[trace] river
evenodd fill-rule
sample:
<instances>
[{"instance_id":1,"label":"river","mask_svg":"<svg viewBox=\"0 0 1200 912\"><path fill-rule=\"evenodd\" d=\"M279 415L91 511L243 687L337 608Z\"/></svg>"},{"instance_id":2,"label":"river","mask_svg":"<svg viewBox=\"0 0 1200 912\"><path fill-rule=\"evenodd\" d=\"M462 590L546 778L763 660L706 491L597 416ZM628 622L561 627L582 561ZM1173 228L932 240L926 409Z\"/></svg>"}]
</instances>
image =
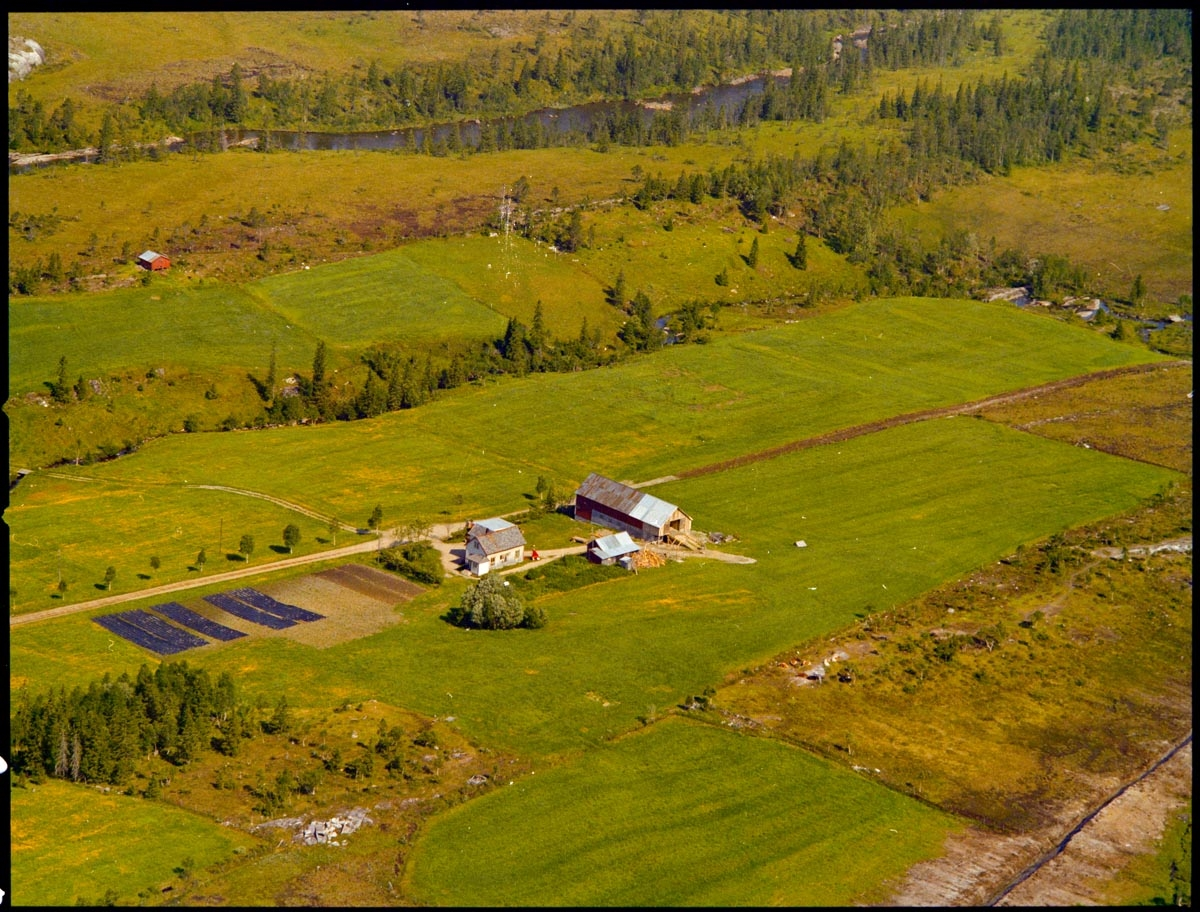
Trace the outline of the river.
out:
<instances>
[{"instance_id":1,"label":"river","mask_svg":"<svg viewBox=\"0 0 1200 912\"><path fill-rule=\"evenodd\" d=\"M163 143L171 151L184 151L195 147L227 149L238 146L257 146L265 139L272 148L296 151L387 151L424 148L428 134L430 146L456 142L465 147L477 147L485 125L512 131L534 129L562 137L576 132L586 136L593 127L606 120L620 122L637 116L646 128L663 115L687 117L688 123L707 112L736 122L747 99L764 92L770 80L780 89L788 87L791 78L786 72L739 79L727 84L639 101L599 102L559 108L542 108L523 116L453 122L398 129L356 132L277 130L258 130L230 127L190 134L185 138L172 138ZM10 173L23 173L46 165L69 163L94 163L98 153L94 148L51 154L10 154Z\"/></svg>"}]
</instances>

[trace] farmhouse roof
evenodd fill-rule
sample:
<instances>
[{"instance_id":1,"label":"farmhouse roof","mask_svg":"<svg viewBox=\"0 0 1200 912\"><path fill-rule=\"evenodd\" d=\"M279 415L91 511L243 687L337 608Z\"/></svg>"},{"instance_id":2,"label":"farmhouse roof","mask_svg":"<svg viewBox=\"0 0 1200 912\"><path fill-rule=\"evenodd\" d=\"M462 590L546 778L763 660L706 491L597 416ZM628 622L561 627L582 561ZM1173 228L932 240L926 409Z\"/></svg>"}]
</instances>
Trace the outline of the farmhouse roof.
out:
<instances>
[{"instance_id":1,"label":"farmhouse roof","mask_svg":"<svg viewBox=\"0 0 1200 912\"><path fill-rule=\"evenodd\" d=\"M473 522L467 533L468 537L477 537L482 534L501 531L501 530L515 527L513 523L502 518L494 517Z\"/></svg>"},{"instance_id":2,"label":"farmhouse roof","mask_svg":"<svg viewBox=\"0 0 1200 912\"><path fill-rule=\"evenodd\" d=\"M519 528L513 524L509 527L472 537L468 542L468 550L488 556L524 546L525 540Z\"/></svg>"},{"instance_id":3,"label":"farmhouse roof","mask_svg":"<svg viewBox=\"0 0 1200 912\"><path fill-rule=\"evenodd\" d=\"M596 554L602 559L611 559L638 552L640 548L632 539L627 532L622 531L617 533L597 538L589 544L589 550Z\"/></svg>"},{"instance_id":4,"label":"farmhouse roof","mask_svg":"<svg viewBox=\"0 0 1200 912\"><path fill-rule=\"evenodd\" d=\"M138 259L144 261L152 261L157 259L164 255L151 250L147 250L140 255Z\"/></svg>"},{"instance_id":5,"label":"farmhouse roof","mask_svg":"<svg viewBox=\"0 0 1200 912\"><path fill-rule=\"evenodd\" d=\"M674 505L624 484L611 480L593 472L585 480L576 491L576 495L585 497L591 500L614 509L641 522L660 527L668 521L678 508Z\"/></svg>"}]
</instances>

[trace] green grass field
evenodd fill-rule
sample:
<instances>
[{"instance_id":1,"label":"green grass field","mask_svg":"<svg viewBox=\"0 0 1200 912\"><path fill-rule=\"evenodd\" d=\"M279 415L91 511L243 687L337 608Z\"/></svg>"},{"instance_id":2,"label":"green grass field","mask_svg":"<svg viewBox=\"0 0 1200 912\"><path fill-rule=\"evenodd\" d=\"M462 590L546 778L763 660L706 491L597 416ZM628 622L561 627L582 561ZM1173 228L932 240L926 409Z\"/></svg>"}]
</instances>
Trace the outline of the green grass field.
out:
<instances>
[{"instance_id":1,"label":"green grass field","mask_svg":"<svg viewBox=\"0 0 1200 912\"><path fill-rule=\"evenodd\" d=\"M945 834L956 826L953 819L783 744L669 719L654 728L600 748L570 767L542 770L441 817L418 845L406 875L413 899L421 904L465 906L742 906L839 906L862 899L866 887L901 876L909 865L936 852ZM844 856L851 850L863 866L847 867Z\"/></svg>"},{"instance_id":2,"label":"green grass field","mask_svg":"<svg viewBox=\"0 0 1200 912\"><path fill-rule=\"evenodd\" d=\"M550 756L583 749L634 727L641 716L658 714L724 676L755 665L789 645L845 625L872 608L884 609L1054 531L1127 508L1165 484L1175 473L1007 430L979 420L962 418L917 424L654 489L694 514L698 526L738 535L737 549L757 558L753 566L694 561L541 599L551 624L543 630L489 634L452 627L439 618L462 589L459 580L404 606L405 625L323 651L315 664L312 649L277 638L225 645L194 654L214 673L228 669L248 689L321 707L334 692L352 700L373 697L431 715L454 715L471 738L528 754ZM10 673L15 681L87 681L103 672L135 671L148 654L113 638L83 615L12 628ZM797 550L795 539L805 538L810 546Z\"/></svg>"},{"instance_id":3,"label":"green grass field","mask_svg":"<svg viewBox=\"0 0 1200 912\"><path fill-rule=\"evenodd\" d=\"M143 893L156 900L162 887L178 883L178 871L189 859L195 869L202 869L256 845L255 837L169 805L49 780L42 784L11 791L11 904L25 906L105 905L106 893L116 895L119 905L135 905Z\"/></svg>"},{"instance_id":4,"label":"green grass field","mask_svg":"<svg viewBox=\"0 0 1200 912\"><path fill-rule=\"evenodd\" d=\"M221 514L205 506L176 542L158 520L174 506L160 498L180 483L228 485L269 494L364 527L374 505L382 504L386 525L419 518L460 520L521 509L541 474L569 493L591 470L640 482L841 428L1118 365L1161 360L1157 355L1003 305L961 301L899 299L867 302L810 321L697 346L681 346L612 369L504 380L455 389L433 404L368 421L250 432L175 435L149 443L134 455L96 466L63 466L58 471L120 485L111 500L56 486L47 500L32 499L31 475L13 490L8 518L18 543L13 562L18 611L49 607L48 594L58 579L58 549L72 550L79 559L67 601L83 598L81 590L113 563L127 582L152 554L177 546L181 553L218 548ZM251 533L264 544L287 523L283 511L250 501L263 518ZM182 495L193 505L217 503L211 493ZM254 521L235 512L226 526L235 531ZM605 429L581 437L568 432L575 428ZM119 504L121 523L110 522ZM71 530L89 529L86 539Z\"/></svg>"},{"instance_id":5,"label":"green grass field","mask_svg":"<svg viewBox=\"0 0 1200 912\"><path fill-rule=\"evenodd\" d=\"M441 277L415 262L408 248L375 256L264 279L251 287L251 293L261 296L263 307L330 344L347 351L361 351L376 343L404 343L419 352L446 342L473 342L499 338L504 332L504 319L467 295L456 281Z\"/></svg>"},{"instance_id":6,"label":"green grass field","mask_svg":"<svg viewBox=\"0 0 1200 912\"><path fill-rule=\"evenodd\" d=\"M265 378L273 344L280 364L310 365L317 341L313 333L298 323L289 326L285 317L263 306L245 291L232 285L206 285L124 289L85 297L54 297L11 301L8 312L10 348L9 377L11 395L29 391L46 392L43 382L56 380L60 357L66 357L69 383L80 376L105 380L111 375L122 376L132 369L139 381L145 372L162 366L175 375L185 370L216 374L222 371L253 371Z\"/></svg>"},{"instance_id":7,"label":"green grass field","mask_svg":"<svg viewBox=\"0 0 1200 912\"><path fill-rule=\"evenodd\" d=\"M289 556L283 544L283 529L290 524L298 525L302 538L292 554L301 555L332 546L328 523L262 500L221 491L189 489L178 486L132 487L43 476L29 480L21 505L11 507L8 517L10 582L18 588L18 599L48 607L202 577L195 564L200 549L206 549L205 573L265 563ZM41 591L20 592L25 581L41 575L49 558L55 571L41 580ZM251 535L255 546L247 562L237 553L242 536ZM110 590L99 589L108 565L119 570ZM71 586L64 595L57 592L58 573ZM342 546L353 541L354 535L340 532L338 540ZM154 570L149 560L157 555L162 566ZM96 548L103 541L110 541L101 554ZM67 525L62 522L64 515L73 517Z\"/></svg>"}]
</instances>

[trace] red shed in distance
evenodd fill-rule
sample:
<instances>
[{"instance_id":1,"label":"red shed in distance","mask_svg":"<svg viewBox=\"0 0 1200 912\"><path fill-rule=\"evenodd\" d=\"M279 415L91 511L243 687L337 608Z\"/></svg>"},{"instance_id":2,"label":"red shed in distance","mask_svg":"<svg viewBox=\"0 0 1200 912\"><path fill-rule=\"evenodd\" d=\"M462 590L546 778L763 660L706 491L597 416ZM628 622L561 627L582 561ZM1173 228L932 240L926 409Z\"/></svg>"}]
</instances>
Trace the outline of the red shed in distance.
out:
<instances>
[{"instance_id":1,"label":"red shed in distance","mask_svg":"<svg viewBox=\"0 0 1200 912\"><path fill-rule=\"evenodd\" d=\"M164 255L148 250L140 255L136 260L138 265L153 272L169 269L171 264L169 258Z\"/></svg>"}]
</instances>

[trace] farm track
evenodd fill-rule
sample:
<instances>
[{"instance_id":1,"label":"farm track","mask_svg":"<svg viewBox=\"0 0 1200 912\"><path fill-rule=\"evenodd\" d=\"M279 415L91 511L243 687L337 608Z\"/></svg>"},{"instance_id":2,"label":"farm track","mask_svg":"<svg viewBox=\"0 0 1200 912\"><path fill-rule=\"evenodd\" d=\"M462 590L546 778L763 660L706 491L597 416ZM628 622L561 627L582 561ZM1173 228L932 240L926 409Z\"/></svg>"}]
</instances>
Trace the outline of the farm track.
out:
<instances>
[{"instance_id":1,"label":"farm track","mask_svg":"<svg viewBox=\"0 0 1200 912\"><path fill-rule=\"evenodd\" d=\"M1192 365L1187 361L1170 361L1104 370L996 395L967 403L908 413L791 442L775 447L643 482L638 487L717 473L811 448L838 442L915 422L975 413L988 407L1006 404L1053 391L1081 386L1101 379ZM266 566L248 567L156 587L10 617L10 627L51 619L137 599L154 597L198 587L369 552L384 547L381 539L393 531L367 541L345 547L278 561ZM260 492L226 486L195 484L187 487L220 491L262 499L317 519L328 521L332 517L299 504ZM461 523L436 526L431 530L434 545L442 552L443 564L449 574L457 574L461 568L444 539L462 527ZM51 476L77 481L95 481L90 478L63 473L45 472ZM560 553L580 553L583 549L568 548ZM543 558L561 556L556 552L545 552Z\"/></svg>"},{"instance_id":2,"label":"farm track","mask_svg":"<svg viewBox=\"0 0 1200 912\"><path fill-rule=\"evenodd\" d=\"M248 566L229 571L201 576L195 579L186 579L173 583L54 608L10 618L10 627L61 617L138 599L151 598L218 583L223 583L313 563L332 560L377 550L382 544L382 538L373 538L356 544L313 554L284 559L267 565Z\"/></svg>"}]
</instances>

